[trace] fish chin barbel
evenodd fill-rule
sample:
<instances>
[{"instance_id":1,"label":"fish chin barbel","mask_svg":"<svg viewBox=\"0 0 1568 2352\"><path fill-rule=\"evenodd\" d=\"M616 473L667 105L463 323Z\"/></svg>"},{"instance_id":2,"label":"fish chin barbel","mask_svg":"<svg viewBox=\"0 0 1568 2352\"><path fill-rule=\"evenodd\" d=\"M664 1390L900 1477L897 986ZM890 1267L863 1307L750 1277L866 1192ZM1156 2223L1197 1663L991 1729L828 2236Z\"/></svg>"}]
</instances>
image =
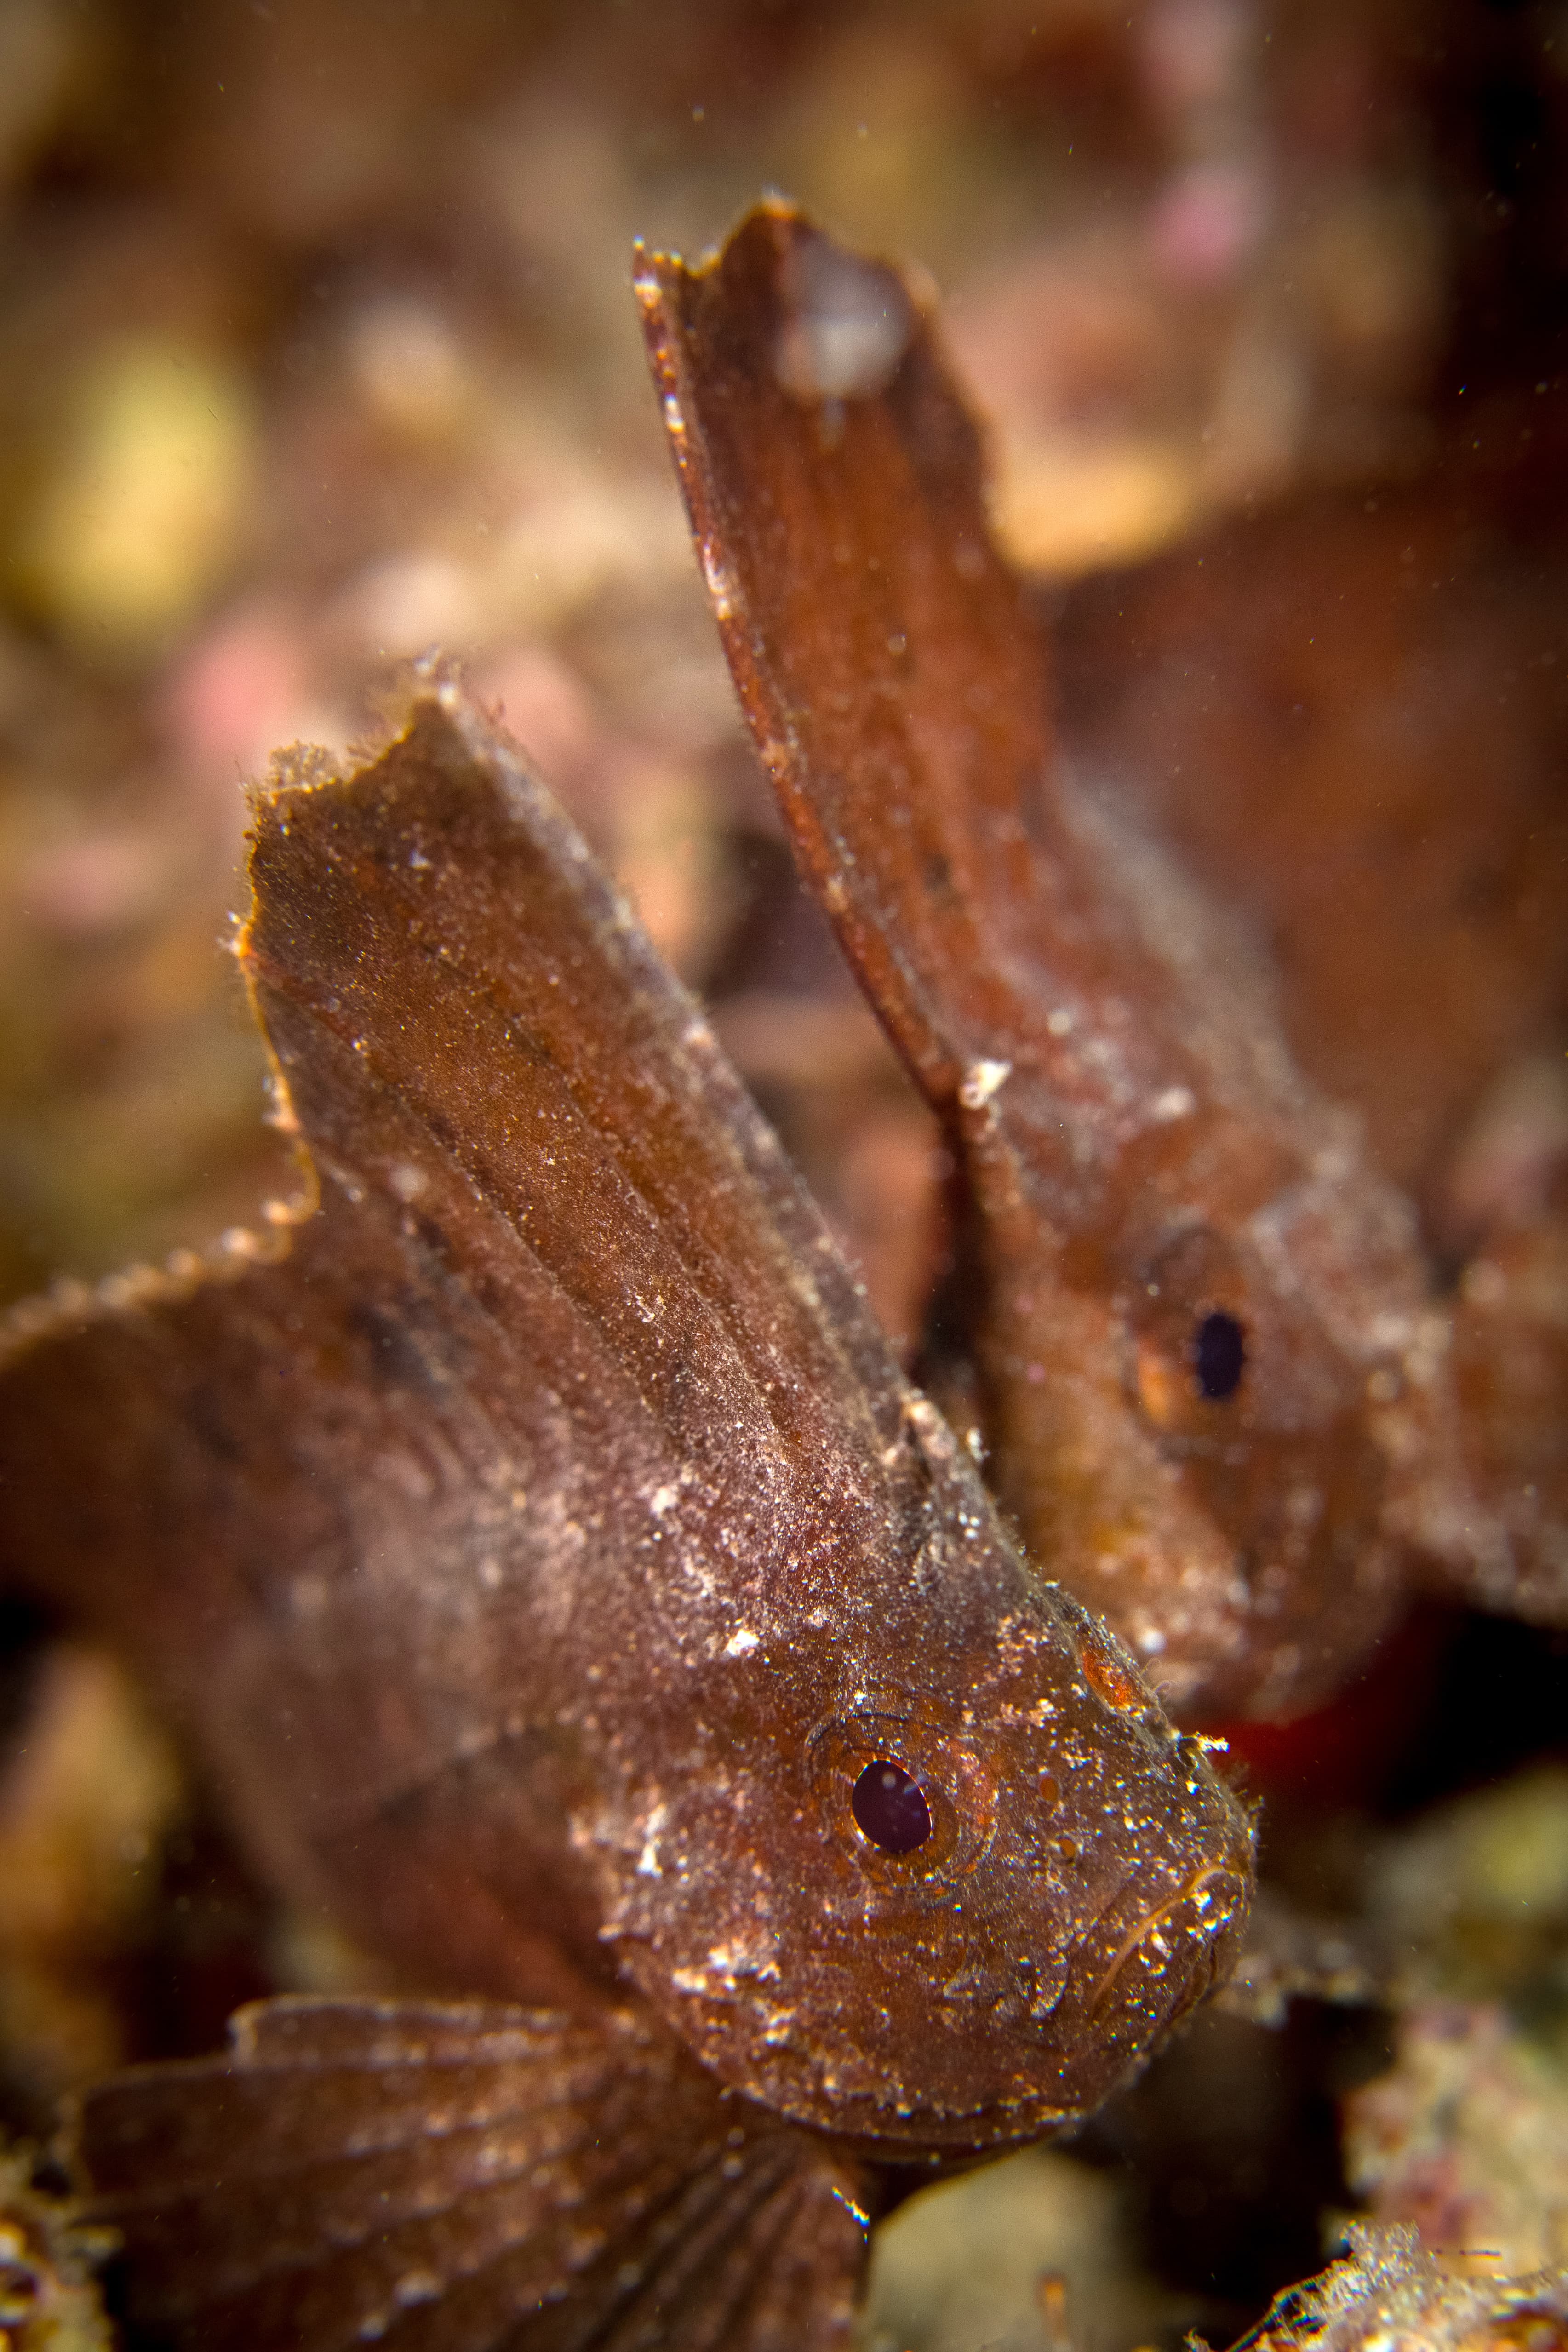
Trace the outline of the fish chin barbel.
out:
<instances>
[{"instance_id":1,"label":"fish chin barbel","mask_svg":"<svg viewBox=\"0 0 1568 2352\"><path fill-rule=\"evenodd\" d=\"M301 1137L309 1193L263 1240L20 1311L0 1371L0 1562L123 1646L163 1691L276 1884L343 1922L418 1999L264 2004L240 2018L228 2058L132 2073L86 2101L80 2139L101 2207L126 2234L134 2310L163 2336L195 2345L616 2346L655 2325L670 2344L826 2345L847 2326L878 2161L964 2157L1043 2133L1094 2106L1234 1961L1251 1883L1250 1826L1194 1740L1174 1733L1121 1646L1009 1543L963 1450L898 1370L821 1222L701 1020L511 745L445 688L423 698L403 740L345 780L282 773L258 796L242 961L277 1063L278 1116Z\"/></svg>"}]
</instances>

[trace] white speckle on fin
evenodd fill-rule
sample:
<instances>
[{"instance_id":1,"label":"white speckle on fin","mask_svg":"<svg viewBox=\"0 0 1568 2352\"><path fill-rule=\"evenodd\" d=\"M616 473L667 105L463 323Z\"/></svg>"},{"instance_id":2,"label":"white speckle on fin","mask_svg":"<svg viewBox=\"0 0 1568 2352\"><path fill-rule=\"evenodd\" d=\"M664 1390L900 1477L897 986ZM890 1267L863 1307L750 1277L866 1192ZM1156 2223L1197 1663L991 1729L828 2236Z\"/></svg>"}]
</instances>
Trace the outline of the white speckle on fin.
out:
<instances>
[{"instance_id":1,"label":"white speckle on fin","mask_svg":"<svg viewBox=\"0 0 1568 2352\"><path fill-rule=\"evenodd\" d=\"M1012 1074L1012 1063L1004 1060L980 1059L969 1066L959 1088L959 1101L964 1108L973 1111L984 1109Z\"/></svg>"},{"instance_id":2,"label":"white speckle on fin","mask_svg":"<svg viewBox=\"0 0 1568 2352\"><path fill-rule=\"evenodd\" d=\"M886 387L898 369L913 331L915 314L906 289L893 270L839 249L824 236L811 236L795 245L788 257L784 276L785 314L775 353L775 371L784 388L798 399L813 403L873 396Z\"/></svg>"}]
</instances>

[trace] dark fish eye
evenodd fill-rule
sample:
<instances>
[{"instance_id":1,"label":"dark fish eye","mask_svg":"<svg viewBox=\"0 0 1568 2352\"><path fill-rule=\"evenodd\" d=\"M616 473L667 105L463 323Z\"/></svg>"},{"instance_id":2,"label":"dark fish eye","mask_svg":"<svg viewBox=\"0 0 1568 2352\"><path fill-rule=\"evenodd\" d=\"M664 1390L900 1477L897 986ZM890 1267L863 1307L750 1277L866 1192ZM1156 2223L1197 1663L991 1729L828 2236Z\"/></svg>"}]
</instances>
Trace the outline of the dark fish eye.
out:
<instances>
[{"instance_id":1,"label":"dark fish eye","mask_svg":"<svg viewBox=\"0 0 1568 2352\"><path fill-rule=\"evenodd\" d=\"M1207 1400L1218 1402L1229 1399L1239 1386L1246 1360L1245 1337L1241 1324L1230 1314L1217 1310L1204 1317L1197 1326L1193 1347L1193 1366L1200 1392Z\"/></svg>"},{"instance_id":2,"label":"dark fish eye","mask_svg":"<svg viewBox=\"0 0 1568 2352\"><path fill-rule=\"evenodd\" d=\"M926 1798L918 1783L898 1762L889 1759L877 1759L868 1764L854 1784L850 1804L857 1824L871 1843L897 1856L911 1853L926 1843L932 1833L932 1820Z\"/></svg>"}]
</instances>

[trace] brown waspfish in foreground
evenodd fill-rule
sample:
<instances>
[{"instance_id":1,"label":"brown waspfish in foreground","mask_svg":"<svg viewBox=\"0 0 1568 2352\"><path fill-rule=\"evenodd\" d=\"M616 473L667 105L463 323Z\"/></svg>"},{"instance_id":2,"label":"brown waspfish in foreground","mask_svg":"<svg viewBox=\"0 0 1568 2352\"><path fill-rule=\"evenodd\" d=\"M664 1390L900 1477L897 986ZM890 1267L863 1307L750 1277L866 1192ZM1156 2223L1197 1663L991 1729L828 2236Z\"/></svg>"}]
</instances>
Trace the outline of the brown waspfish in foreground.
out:
<instances>
[{"instance_id":1,"label":"brown waspfish in foreground","mask_svg":"<svg viewBox=\"0 0 1568 2352\"><path fill-rule=\"evenodd\" d=\"M100 2210L125 2232L133 2315L157 2340L237 2347L747 2347L807 2352L847 2328L879 2165L942 2162L1041 2136L1093 2108L1234 1962L1251 1885L1250 1825L1193 1739L1174 1732L1121 1645L1007 1540L964 1449L900 1373L823 1224L704 1024L511 745L442 688L389 751L342 782L279 774L257 799L242 961L276 1060L279 1116L300 1134L310 1193L258 1242L22 1310L0 1370L0 1564L119 1643L165 1695L255 1853L289 1895L338 1918L410 1988L409 1999L274 2000L241 2013L226 2057L134 2071L85 2100L79 2143Z\"/></svg>"},{"instance_id":2,"label":"brown waspfish in foreground","mask_svg":"<svg viewBox=\"0 0 1568 2352\"><path fill-rule=\"evenodd\" d=\"M1157 846L1075 791L1054 753L1043 643L1022 588L989 537L979 441L921 299L896 272L840 248L785 204L767 203L702 267L643 253L637 279L668 433L728 658L803 867L879 1014L950 1135L961 1185L959 1262L945 1312L1002 1496L1032 1550L1141 1654L1170 1702L1188 1712L1289 1716L1328 1696L1355 1670L1399 1606L1413 1546L1458 1561L1503 1541L1463 1483L1446 1316L1434 1310L1410 1202L1367 1159L1356 1122L1300 1076L1270 1008L1268 975Z\"/></svg>"}]
</instances>

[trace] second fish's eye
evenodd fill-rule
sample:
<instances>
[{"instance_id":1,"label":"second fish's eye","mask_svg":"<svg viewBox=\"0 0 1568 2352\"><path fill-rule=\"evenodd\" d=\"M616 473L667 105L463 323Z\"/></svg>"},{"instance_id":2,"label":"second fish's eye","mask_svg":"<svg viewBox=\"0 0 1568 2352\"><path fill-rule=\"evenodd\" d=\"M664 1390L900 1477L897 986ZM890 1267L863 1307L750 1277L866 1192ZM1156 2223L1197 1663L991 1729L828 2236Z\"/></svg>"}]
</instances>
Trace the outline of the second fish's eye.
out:
<instances>
[{"instance_id":1,"label":"second fish's eye","mask_svg":"<svg viewBox=\"0 0 1568 2352\"><path fill-rule=\"evenodd\" d=\"M1220 1402L1233 1396L1240 1383L1246 1361L1245 1335L1241 1324L1230 1314L1217 1310L1205 1315L1197 1325L1193 1341L1192 1360L1198 1389L1205 1399Z\"/></svg>"},{"instance_id":2,"label":"second fish's eye","mask_svg":"<svg viewBox=\"0 0 1568 2352\"><path fill-rule=\"evenodd\" d=\"M857 1824L868 1841L889 1853L900 1856L913 1852L925 1843L932 1834L932 1817L923 1791L910 1774L893 1759L879 1758L868 1764L856 1780L851 1795L851 1808Z\"/></svg>"}]
</instances>

